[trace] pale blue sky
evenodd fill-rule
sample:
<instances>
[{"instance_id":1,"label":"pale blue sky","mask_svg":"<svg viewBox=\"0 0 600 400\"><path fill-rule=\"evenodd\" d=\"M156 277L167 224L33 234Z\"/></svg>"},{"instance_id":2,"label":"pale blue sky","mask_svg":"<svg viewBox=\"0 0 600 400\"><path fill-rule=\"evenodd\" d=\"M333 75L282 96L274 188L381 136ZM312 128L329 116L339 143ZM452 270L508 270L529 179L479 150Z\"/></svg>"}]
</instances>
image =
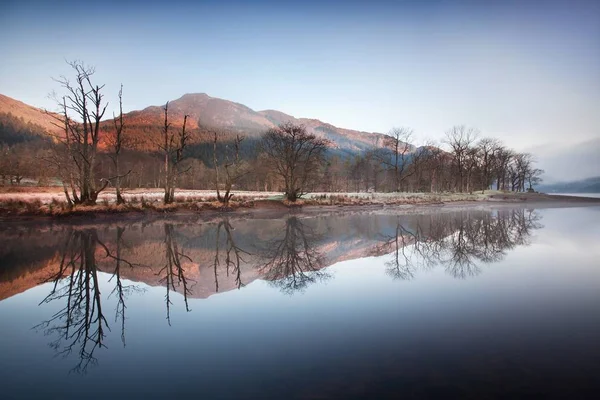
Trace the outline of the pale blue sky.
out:
<instances>
[{"instance_id":1,"label":"pale blue sky","mask_svg":"<svg viewBox=\"0 0 600 400\"><path fill-rule=\"evenodd\" d=\"M397 125L411 125L420 140L441 138L445 130L456 123L477 126L484 135L496 136L519 150L560 145L567 138L572 144L600 138L600 1L432 1L360 2L293 2L271 1L245 2L100 2L91 6L85 2L4 2L0 7L0 55L0 92L38 107L52 107L45 95L58 86L50 78L70 72L63 59L80 59L97 67L97 81L106 82L112 105L120 83L124 83L126 111L160 104L191 92L202 92L244 104L256 110L276 109L298 117L313 117L346 128L384 132Z\"/></svg>"}]
</instances>

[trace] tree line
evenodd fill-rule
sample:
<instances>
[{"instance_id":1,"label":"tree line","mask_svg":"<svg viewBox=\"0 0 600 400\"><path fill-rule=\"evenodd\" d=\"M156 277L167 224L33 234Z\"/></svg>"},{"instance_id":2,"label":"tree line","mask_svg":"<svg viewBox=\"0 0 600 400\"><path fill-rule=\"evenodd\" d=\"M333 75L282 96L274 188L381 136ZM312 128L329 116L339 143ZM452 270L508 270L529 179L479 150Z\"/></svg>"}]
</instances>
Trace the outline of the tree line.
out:
<instances>
[{"instance_id":1,"label":"tree line","mask_svg":"<svg viewBox=\"0 0 600 400\"><path fill-rule=\"evenodd\" d=\"M163 123L155 141L152 151L139 151L139 129L127 125L122 106L123 86L119 92L119 113L107 119L106 112L108 105L104 98L104 86L93 82L94 68L77 61L69 63L75 77L55 79L64 94L54 96L61 113L50 113L61 133L52 135L52 141L40 139L40 128L8 116L0 116L1 147L0 176L3 185L19 185L24 177L36 179L40 185L48 185L53 179L62 186L66 201L70 204L95 204L100 193L110 187L115 189L118 204L123 202L122 188L163 188L165 204L175 201L175 188L216 190L219 201L226 204L232 199L235 190L259 190L284 192L287 200L293 202L308 192L448 192L471 193L488 189L519 191L531 190L540 182L543 171L535 167L535 158L530 154L513 151L497 139L481 136L477 129L462 125L455 126L446 131L440 142L416 146L413 130L407 127L392 128L380 143L374 143L372 149L351 155L341 155L333 151L335 144L308 131L304 126L285 123L264 132L260 138L245 137L237 133L205 127L189 130L187 114L181 121L173 121L168 102L163 108Z\"/></svg>"}]
</instances>

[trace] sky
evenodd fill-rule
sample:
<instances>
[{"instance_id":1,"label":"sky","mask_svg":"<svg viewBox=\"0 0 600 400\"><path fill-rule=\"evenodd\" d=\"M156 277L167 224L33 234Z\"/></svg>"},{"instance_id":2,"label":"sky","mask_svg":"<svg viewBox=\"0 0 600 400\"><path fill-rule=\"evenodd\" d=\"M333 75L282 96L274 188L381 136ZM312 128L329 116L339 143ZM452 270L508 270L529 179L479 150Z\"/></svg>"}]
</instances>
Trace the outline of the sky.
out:
<instances>
[{"instance_id":1,"label":"sky","mask_svg":"<svg viewBox=\"0 0 600 400\"><path fill-rule=\"evenodd\" d=\"M120 83L124 85L124 111L162 104L188 93L201 92L247 105L254 110L275 109L297 117L317 118L343 128L387 133L394 126L413 127L417 141L440 140L449 128L460 123L478 128L482 136L493 136L519 151L536 151L551 180L600 174L581 160L570 170L556 168L549 156L565 149L600 145L600 1L553 1L533 0L511 1L325 1L142 1L4 1L0 7L0 92L34 106L52 109L54 105L47 95L60 87L50 78L71 73L64 60L81 60L96 67L96 81L106 83L107 98L114 107Z\"/></svg>"}]
</instances>

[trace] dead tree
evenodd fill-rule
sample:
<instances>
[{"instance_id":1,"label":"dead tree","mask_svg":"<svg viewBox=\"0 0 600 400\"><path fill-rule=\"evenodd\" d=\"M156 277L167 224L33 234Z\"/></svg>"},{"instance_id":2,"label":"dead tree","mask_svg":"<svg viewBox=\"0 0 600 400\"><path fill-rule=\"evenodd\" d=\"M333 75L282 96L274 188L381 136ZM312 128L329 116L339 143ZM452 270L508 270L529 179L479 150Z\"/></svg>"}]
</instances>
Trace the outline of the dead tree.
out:
<instances>
[{"instance_id":1,"label":"dead tree","mask_svg":"<svg viewBox=\"0 0 600 400\"><path fill-rule=\"evenodd\" d=\"M240 145L244 138L244 137L237 134L233 144L234 150L233 157L230 158L230 156L227 151L225 152L224 167L225 176L224 187L225 193L221 196L220 187L220 178L218 161L217 156L217 131L214 132L213 151L213 161L215 172L215 183L218 201L226 206L234 194L230 192L233 186L246 172L244 167L239 157Z\"/></svg>"},{"instance_id":2,"label":"dead tree","mask_svg":"<svg viewBox=\"0 0 600 400\"><path fill-rule=\"evenodd\" d=\"M119 93L119 116L117 117L113 115L114 129L114 136L110 139L113 152L110 157L113 162L116 171L114 177L107 179L110 181L114 180L115 183L116 199L117 204L123 204L125 201L121 193L121 179L128 175L132 171L130 170L121 176L120 169L120 164L121 152L125 141L123 133L125 125L124 124L122 104L122 84Z\"/></svg>"},{"instance_id":3,"label":"dead tree","mask_svg":"<svg viewBox=\"0 0 600 400\"><path fill-rule=\"evenodd\" d=\"M68 203L81 204L95 204L100 192L106 188L109 182L106 178L100 180L101 187L97 187L94 171L96 164L96 158L100 136L101 120L105 113L108 103L104 102L102 92L104 85L100 86L92 84L92 77L95 72L94 68L85 66L81 61L68 62L75 72L75 80L73 84L66 76L55 80L67 91L65 95L56 99L62 111L59 115L53 114L57 121L56 125L64 131L58 138L64 146L64 151L60 156L66 159L54 160L67 169L66 177L68 183L63 182ZM66 186L69 185L71 190L70 197Z\"/></svg>"},{"instance_id":4,"label":"dead tree","mask_svg":"<svg viewBox=\"0 0 600 400\"><path fill-rule=\"evenodd\" d=\"M159 146L164 156L164 172L165 176L164 183L164 204L172 203L175 199L175 188L177 184L177 180L178 176L186 172L180 169L180 164L183 159L184 151L190 138L188 132L186 132L186 126L188 115L184 115L183 125L181 131L177 134L173 133L168 118L168 101L164 108L164 122L162 134L163 138L163 142Z\"/></svg>"}]
</instances>

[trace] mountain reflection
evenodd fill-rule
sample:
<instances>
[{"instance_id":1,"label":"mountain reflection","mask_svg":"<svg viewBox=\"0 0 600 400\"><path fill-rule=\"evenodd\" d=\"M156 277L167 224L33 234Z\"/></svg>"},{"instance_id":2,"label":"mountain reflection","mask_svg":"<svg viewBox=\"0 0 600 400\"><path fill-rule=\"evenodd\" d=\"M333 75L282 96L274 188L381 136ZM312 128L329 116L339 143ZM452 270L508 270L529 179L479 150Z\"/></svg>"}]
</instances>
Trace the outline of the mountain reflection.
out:
<instances>
[{"instance_id":1,"label":"mountain reflection","mask_svg":"<svg viewBox=\"0 0 600 400\"><path fill-rule=\"evenodd\" d=\"M207 298L217 293L240 289L259 278L286 294L291 295L334 276L326 267L341 261L373 256L384 257L385 272L393 279L410 280L416 278L418 271L441 267L453 278L463 279L481 274L481 266L502 260L512 248L528 245L533 231L541 227L539 213L518 207L491 211L476 210L409 215L371 214L359 213L324 215L291 215L281 218L218 217L212 220L152 221L141 223L60 226L42 230L0 229L0 239L6 244L0 251L0 300L42 283L50 283L50 292L39 304L58 304L58 311L35 327L51 338L50 346L60 355L78 354L78 363L73 370L82 372L97 362L96 351L106 346L105 339L113 324L120 328L121 340L125 346L127 300L134 294L140 294L152 287L163 289L167 324L171 325L174 300L182 300L182 310L191 311L190 298Z\"/></svg>"}]
</instances>

